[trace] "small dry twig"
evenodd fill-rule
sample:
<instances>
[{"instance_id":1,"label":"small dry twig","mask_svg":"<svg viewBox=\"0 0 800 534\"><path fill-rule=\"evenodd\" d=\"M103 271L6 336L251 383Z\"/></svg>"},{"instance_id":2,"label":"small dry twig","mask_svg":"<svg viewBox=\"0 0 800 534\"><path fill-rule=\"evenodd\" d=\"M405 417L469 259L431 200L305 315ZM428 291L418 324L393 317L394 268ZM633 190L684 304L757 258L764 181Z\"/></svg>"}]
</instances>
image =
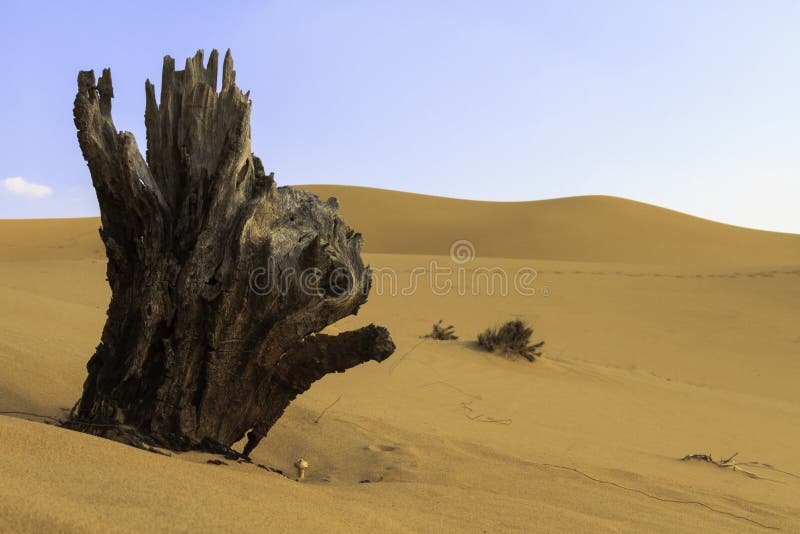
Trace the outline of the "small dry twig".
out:
<instances>
[{"instance_id":1,"label":"small dry twig","mask_svg":"<svg viewBox=\"0 0 800 534\"><path fill-rule=\"evenodd\" d=\"M692 454L684 456L681 460L684 461L696 460L711 463L721 468L730 468L734 471L739 472L751 478L781 483L783 482L776 480L763 477L751 471L742 468L741 465L759 465L759 462L750 462L743 464L738 464L733 460L738 454L738 452L725 459L714 460L710 454Z\"/></svg>"},{"instance_id":2,"label":"small dry twig","mask_svg":"<svg viewBox=\"0 0 800 534\"><path fill-rule=\"evenodd\" d=\"M747 465L767 469L790 476L794 478L800 478L800 475L795 474L787 471L782 470L777 468L773 465L756 461L749 462L742 462L737 465Z\"/></svg>"}]
</instances>

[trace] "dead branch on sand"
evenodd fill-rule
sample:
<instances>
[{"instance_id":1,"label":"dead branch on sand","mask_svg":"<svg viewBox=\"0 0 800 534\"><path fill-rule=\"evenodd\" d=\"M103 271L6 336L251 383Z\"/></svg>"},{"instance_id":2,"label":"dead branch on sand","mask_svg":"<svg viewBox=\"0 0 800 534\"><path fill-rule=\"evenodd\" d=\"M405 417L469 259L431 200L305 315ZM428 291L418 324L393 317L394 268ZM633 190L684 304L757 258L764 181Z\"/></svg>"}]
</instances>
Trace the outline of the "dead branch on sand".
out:
<instances>
[{"instance_id":1,"label":"dead branch on sand","mask_svg":"<svg viewBox=\"0 0 800 534\"><path fill-rule=\"evenodd\" d=\"M742 468L741 465L762 465L758 462L750 462L742 464L737 464L733 459L738 455L738 451L726 459L714 460L710 454L692 454L684 456L681 460L684 461L688 461L693 460L702 461L713 464L721 468L730 468L734 471L739 472L753 479L766 480L774 482L784 483L780 481L763 477L751 471Z\"/></svg>"}]
</instances>

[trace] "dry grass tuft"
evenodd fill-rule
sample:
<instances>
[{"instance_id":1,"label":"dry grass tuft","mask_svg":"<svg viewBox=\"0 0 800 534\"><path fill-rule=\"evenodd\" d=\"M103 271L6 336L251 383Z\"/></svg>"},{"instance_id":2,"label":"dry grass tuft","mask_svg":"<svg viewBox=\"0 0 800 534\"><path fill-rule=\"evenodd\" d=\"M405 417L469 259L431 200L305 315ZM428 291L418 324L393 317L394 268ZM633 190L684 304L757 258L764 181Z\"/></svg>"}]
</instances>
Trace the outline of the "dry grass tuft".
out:
<instances>
[{"instance_id":1,"label":"dry grass tuft","mask_svg":"<svg viewBox=\"0 0 800 534\"><path fill-rule=\"evenodd\" d=\"M438 322L432 325L432 332L422 337L429 338L440 340L455 340L459 338L454 333L455 328L454 325L443 326L443 321L439 320Z\"/></svg>"},{"instance_id":2,"label":"dry grass tuft","mask_svg":"<svg viewBox=\"0 0 800 534\"><path fill-rule=\"evenodd\" d=\"M524 322L520 320L513 320L504 324L498 328L489 328L483 333L478 335L478 343L483 347L492 352L499 352L507 354L513 354L521 356L532 362L542 354L538 349L544 344L544 340L538 343L533 344L529 341L533 333L533 329Z\"/></svg>"}]
</instances>

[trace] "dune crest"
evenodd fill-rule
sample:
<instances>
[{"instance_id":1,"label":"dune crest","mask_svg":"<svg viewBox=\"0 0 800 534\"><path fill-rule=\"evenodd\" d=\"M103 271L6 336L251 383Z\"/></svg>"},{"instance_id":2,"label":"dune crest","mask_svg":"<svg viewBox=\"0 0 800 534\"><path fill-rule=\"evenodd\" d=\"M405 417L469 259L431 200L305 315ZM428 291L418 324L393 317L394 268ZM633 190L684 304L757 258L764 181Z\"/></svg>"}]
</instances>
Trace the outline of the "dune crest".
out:
<instances>
[{"instance_id":1,"label":"dune crest","mask_svg":"<svg viewBox=\"0 0 800 534\"><path fill-rule=\"evenodd\" d=\"M357 227L368 229L365 251L399 254L427 254L446 255L453 240L467 239L473 242L479 257L522 258L581 261L585 262L719 265L769 265L800 264L800 235L769 232L726 225L648 204L611 196L583 196L524 202L486 202L454 199L353 186L325 185L302 185L294 187L308 190L324 198L334 196L339 199L343 216Z\"/></svg>"}]
</instances>

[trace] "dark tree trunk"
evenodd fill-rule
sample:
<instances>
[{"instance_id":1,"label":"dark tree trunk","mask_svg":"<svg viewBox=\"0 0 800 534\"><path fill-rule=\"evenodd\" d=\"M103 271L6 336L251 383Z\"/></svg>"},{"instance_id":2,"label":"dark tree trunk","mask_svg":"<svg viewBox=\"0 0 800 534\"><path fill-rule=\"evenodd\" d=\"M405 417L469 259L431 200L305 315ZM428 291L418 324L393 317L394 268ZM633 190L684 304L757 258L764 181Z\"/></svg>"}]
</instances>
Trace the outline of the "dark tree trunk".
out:
<instances>
[{"instance_id":1,"label":"dark tree trunk","mask_svg":"<svg viewBox=\"0 0 800 534\"><path fill-rule=\"evenodd\" d=\"M297 395L327 373L340 372L369 360L383 361L395 350L387 329L373 325L336 336L317 334L326 326L358 311L369 293L370 273L360 258L361 237L339 219L335 198L324 202L310 193L275 186L272 174L266 175L260 160L251 153L249 93L244 95L236 85L230 50L224 59L221 92L217 92L218 52L213 51L205 68L201 50L178 72L171 57L164 58L160 103L156 102L154 86L146 81L147 160L143 159L131 132L117 132L111 117L112 81L108 68L96 83L93 71L80 71L74 113L80 147L88 164L101 210L101 234L108 256L107 277L113 294L100 344L87 366L89 374L70 424L85 431L124 440L125 429L132 429L171 449L230 446L252 429L246 453L254 447Z\"/></svg>"}]
</instances>

